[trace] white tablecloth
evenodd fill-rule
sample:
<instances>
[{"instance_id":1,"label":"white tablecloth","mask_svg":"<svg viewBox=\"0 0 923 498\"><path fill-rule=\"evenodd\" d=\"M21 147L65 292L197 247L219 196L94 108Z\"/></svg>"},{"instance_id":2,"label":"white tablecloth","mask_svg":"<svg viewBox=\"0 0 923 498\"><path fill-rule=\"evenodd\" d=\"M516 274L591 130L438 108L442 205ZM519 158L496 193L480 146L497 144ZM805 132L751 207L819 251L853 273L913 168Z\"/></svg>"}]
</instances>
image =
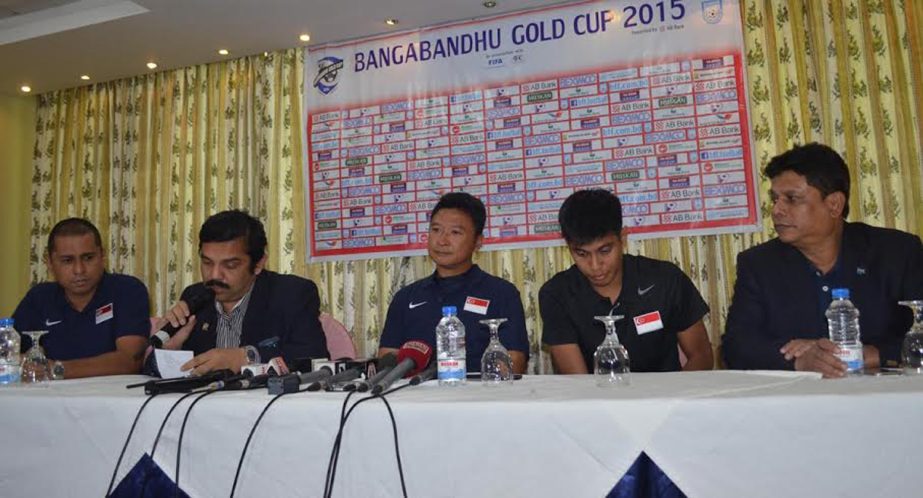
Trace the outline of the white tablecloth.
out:
<instances>
[{"instance_id":1,"label":"white tablecloth","mask_svg":"<svg viewBox=\"0 0 923 498\"><path fill-rule=\"evenodd\" d=\"M460 388L441 388L430 382L389 396L397 420L408 494L413 497L466 496L604 496L644 450L688 496L921 496L916 477L923 463L923 378L895 376L821 380L811 376L778 373L721 371L696 373L634 374L630 388L598 389L590 376L532 376L507 387L491 388L472 383ZM127 376L58 382L47 388L1 388L0 397L4 457L0 466L0 496L90 497L103 495L130 424L145 395L123 387L144 378ZM236 496L320 496L344 393L301 393L282 398L270 410L253 438ZM270 397L263 391L216 393L197 404L189 418L182 449L181 486L193 497L228 496L246 433ZM334 496L400 496L389 418L381 401L360 404L346 427ZM143 415L119 473L123 476L152 443L163 416L179 395L163 395L153 400ZM158 463L173 477L178 432L188 399L172 417L155 455Z\"/></svg>"}]
</instances>

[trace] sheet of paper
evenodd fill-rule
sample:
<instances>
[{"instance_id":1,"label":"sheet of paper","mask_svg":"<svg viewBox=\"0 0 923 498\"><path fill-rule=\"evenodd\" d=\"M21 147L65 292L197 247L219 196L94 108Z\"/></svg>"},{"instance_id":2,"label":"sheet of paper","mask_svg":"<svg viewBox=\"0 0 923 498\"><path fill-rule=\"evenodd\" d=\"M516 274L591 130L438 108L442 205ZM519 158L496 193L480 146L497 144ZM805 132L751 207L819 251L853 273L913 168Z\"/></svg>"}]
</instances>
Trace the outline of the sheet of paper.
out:
<instances>
[{"instance_id":1,"label":"sheet of paper","mask_svg":"<svg viewBox=\"0 0 923 498\"><path fill-rule=\"evenodd\" d=\"M156 349L154 352L157 365L162 378L166 379L169 378L184 377L188 376L191 370L184 372L180 370L181 366L193 358L193 351L176 351L172 350Z\"/></svg>"}]
</instances>

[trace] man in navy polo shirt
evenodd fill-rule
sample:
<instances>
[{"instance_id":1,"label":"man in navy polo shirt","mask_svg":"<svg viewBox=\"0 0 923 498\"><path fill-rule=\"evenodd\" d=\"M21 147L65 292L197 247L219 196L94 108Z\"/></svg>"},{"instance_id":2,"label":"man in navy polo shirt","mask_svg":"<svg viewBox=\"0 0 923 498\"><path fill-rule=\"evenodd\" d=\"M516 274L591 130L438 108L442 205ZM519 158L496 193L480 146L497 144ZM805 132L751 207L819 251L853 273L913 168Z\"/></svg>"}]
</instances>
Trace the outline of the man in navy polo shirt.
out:
<instances>
[{"instance_id":1,"label":"man in navy polo shirt","mask_svg":"<svg viewBox=\"0 0 923 498\"><path fill-rule=\"evenodd\" d=\"M466 330L466 363L468 372L480 372L482 356L490 340L489 329L480 320L491 318L504 318L508 320L499 329L500 342L509 350L515 373L523 373L527 366L529 347L522 304L518 290L509 282L485 272L472 262L473 253L481 246L486 215L485 207L480 200L466 193L457 192L443 195L430 214L430 228L427 241L429 255L437 267L433 274L398 291L391 302L380 341L379 356L394 352L407 340L422 340L435 348L435 328L442 317L441 310L443 306L455 306Z\"/></svg>"},{"instance_id":2,"label":"man in navy polo shirt","mask_svg":"<svg viewBox=\"0 0 923 498\"><path fill-rule=\"evenodd\" d=\"M132 276L107 273L100 233L94 225L85 219L69 218L56 223L48 238L46 262L56 281L36 285L26 294L14 313L15 326L19 331L38 330L49 330L40 341L48 357L63 362L65 378L138 373L150 328L148 291L141 281ZM24 351L31 346L31 340L24 335L22 345Z\"/></svg>"},{"instance_id":3,"label":"man in navy polo shirt","mask_svg":"<svg viewBox=\"0 0 923 498\"><path fill-rule=\"evenodd\" d=\"M625 243L620 200L607 190L595 189L575 192L562 203L559 213L561 231L575 263L570 269L560 272L542 286L539 293L540 309L544 325L543 342L549 346L556 373L585 374L593 371L593 354L605 335L605 327L593 316L624 315L624 319L616 323L618 339L628 351L631 371L650 372L712 369L713 365L712 349L702 318L710 310L690 279L672 263L631 255L622 255ZM687 358L686 364L681 367L677 343Z\"/></svg>"}]
</instances>

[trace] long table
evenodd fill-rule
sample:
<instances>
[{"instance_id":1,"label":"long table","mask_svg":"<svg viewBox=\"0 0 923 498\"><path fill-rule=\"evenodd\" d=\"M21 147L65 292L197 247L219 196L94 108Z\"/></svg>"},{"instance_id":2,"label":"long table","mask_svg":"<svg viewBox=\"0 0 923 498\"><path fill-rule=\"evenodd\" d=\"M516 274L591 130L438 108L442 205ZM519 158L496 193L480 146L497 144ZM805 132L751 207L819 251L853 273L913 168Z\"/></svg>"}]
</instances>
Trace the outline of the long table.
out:
<instances>
[{"instance_id":1,"label":"long table","mask_svg":"<svg viewBox=\"0 0 923 498\"><path fill-rule=\"evenodd\" d=\"M528 376L511 386L488 387L473 383L457 388L442 388L431 382L394 393L388 397L396 418L408 495L412 497L521 496L605 496L643 450L689 496L717 497L766 496L920 496L917 476L923 464L923 377L869 376L830 380L788 372L719 371L694 373L634 374L628 388L597 388L591 376ZM18 387L0 388L4 456L0 465L0 496L102 497L132 420L146 396L123 387L144 377L122 376L57 382L46 388ZM252 440L235 496L321 496L344 393L301 393L284 397L271 407ZM262 391L216 393L200 401L190 414L182 446L181 487L193 497L228 497L241 450L251 425L271 397ZM390 423L385 406L378 400L358 405L344 432L334 496L388 497L401 495ZM179 395L162 395L152 400L142 416L119 473L120 479L151 445L162 419ZM172 479L179 428L189 403L187 399L168 422L154 458Z\"/></svg>"}]
</instances>

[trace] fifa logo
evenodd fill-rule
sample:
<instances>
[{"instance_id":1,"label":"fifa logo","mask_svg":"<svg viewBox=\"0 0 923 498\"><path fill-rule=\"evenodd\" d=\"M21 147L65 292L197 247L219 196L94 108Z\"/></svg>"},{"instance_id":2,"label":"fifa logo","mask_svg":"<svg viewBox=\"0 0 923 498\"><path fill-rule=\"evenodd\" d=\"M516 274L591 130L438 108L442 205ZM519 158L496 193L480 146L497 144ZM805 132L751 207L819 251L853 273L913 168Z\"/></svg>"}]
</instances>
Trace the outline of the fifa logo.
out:
<instances>
[{"instance_id":1,"label":"fifa logo","mask_svg":"<svg viewBox=\"0 0 923 498\"><path fill-rule=\"evenodd\" d=\"M328 56L318 61L318 71L313 84L320 92L326 95L333 91L339 83L339 71L343 69L344 64L342 59L332 56Z\"/></svg>"},{"instance_id":2,"label":"fifa logo","mask_svg":"<svg viewBox=\"0 0 923 498\"><path fill-rule=\"evenodd\" d=\"M720 22L723 16L723 11L722 0L703 0L701 4L702 8L702 16L705 22L711 24L716 24Z\"/></svg>"}]
</instances>

